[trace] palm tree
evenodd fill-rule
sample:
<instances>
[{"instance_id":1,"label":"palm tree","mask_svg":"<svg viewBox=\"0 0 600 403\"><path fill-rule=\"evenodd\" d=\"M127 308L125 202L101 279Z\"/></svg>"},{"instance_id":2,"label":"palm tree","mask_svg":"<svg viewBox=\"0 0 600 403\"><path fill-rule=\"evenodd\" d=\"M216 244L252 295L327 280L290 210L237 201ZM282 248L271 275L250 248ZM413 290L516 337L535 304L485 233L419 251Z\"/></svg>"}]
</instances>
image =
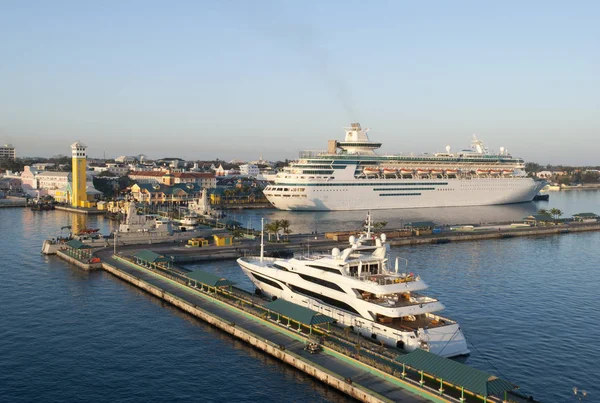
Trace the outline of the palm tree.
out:
<instances>
[{"instance_id":1,"label":"palm tree","mask_svg":"<svg viewBox=\"0 0 600 403\"><path fill-rule=\"evenodd\" d=\"M277 228L275 224L276 223L269 223L264 226L264 230L267 232L268 236L268 240L270 243L271 239L271 235L277 232Z\"/></svg>"},{"instance_id":2,"label":"palm tree","mask_svg":"<svg viewBox=\"0 0 600 403\"><path fill-rule=\"evenodd\" d=\"M381 221L374 223L374 225L373 226L375 230L382 229L387 225L387 222L385 221Z\"/></svg>"},{"instance_id":3,"label":"palm tree","mask_svg":"<svg viewBox=\"0 0 600 403\"><path fill-rule=\"evenodd\" d=\"M554 217L555 221L555 223L559 223L558 222L563 213L560 209L556 208L552 208L549 213Z\"/></svg>"},{"instance_id":4,"label":"palm tree","mask_svg":"<svg viewBox=\"0 0 600 403\"><path fill-rule=\"evenodd\" d=\"M284 235L288 236L288 240L289 239L289 235L291 232L289 228L290 224L290 222L291 221L283 219L285 220L280 220L276 221L279 227L283 232Z\"/></svg>"},{"instance_id":5,"label":"palm tree","mask_svg":"<svg viewBox=\"0 0 600 403\"><path fill-rule=\"evenodd\" d=\"M543 215L550 215L550 212L548 210L544 209L539 209L538 212L538 214Z\"/></svg>"}]
</instances>

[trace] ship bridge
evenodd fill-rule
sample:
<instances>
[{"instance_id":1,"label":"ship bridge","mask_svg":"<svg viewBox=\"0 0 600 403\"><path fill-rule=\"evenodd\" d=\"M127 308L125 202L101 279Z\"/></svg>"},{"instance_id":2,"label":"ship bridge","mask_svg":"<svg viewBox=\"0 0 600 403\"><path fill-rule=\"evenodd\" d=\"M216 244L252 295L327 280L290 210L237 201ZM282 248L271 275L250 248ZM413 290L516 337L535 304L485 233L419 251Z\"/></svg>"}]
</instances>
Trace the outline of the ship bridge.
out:
<instances>
[{"instance_id":1,"label":"ship bridge","mask_svg":"<svg viewBox=\"0 0 600 403\"><path fill-rule=\"evenodd\" d=\"M350 128L345 128L346 134L344 142L337 142L337 147L349 154L360 154L375 155L374 151L382 146L382 143L371 142L368 137L367 133L370 129L362 129L359 123L352 123Z\"/></svg>"}]
</instances>

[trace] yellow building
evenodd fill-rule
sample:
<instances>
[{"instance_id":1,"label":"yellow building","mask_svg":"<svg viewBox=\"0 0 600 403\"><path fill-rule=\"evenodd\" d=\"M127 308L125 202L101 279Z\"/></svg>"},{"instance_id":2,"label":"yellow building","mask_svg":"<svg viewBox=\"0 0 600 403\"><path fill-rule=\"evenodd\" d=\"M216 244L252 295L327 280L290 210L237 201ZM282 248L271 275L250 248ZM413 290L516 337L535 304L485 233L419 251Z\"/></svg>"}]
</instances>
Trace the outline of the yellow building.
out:
<instances>
[{"instance_id":1,"label":"yellow building","mask_svg":"<svg viewBox=\"0 0 600 403\"><path fill-rule=\"evenodd\" d=\"M214 241L216 246L228 246L233 244L233 236L229 233L225 232L217 234L213 234Z\"/></svg>"},{"instance_id":2,"label":"yellow building","mask_svg":"<svg viewBox=\"0 0 600 403\"><path fill-rule=\"evenodd\" d=\"M87 146L79 142L76 142L71 145L72 151L72 186L71 205L74 207L89 207L89 203L87 199L86 186L86 150Z\"/></svg>"}]
</instances>

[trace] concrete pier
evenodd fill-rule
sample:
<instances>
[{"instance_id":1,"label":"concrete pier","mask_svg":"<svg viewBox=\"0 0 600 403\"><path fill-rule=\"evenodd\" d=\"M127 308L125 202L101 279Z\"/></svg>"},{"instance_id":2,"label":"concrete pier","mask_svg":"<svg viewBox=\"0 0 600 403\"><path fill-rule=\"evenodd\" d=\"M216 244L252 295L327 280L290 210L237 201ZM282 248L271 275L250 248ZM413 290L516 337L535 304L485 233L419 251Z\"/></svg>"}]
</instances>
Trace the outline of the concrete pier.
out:
<instances>
[{"instance_id":1,"label":"concrete pier","mask_svg":"<svg viewBox=\"0 0 600 403\"><path fill-rule=\"evenodd\" d=\"M444 402L455 401L447 397L442 397L434 391L422 388L416 383L399 379L379 371L349 357L344 357L339 353L326 347L324 353L312 355L303 350L308 337L298 331L279 327L264 319L251 315L243 310L212 297L208 294L197 291L132 264L124 259L110 256L102 265L104 270L193 315L264 352L282 361L363 402Z\"/></svg>"}]
</instances>

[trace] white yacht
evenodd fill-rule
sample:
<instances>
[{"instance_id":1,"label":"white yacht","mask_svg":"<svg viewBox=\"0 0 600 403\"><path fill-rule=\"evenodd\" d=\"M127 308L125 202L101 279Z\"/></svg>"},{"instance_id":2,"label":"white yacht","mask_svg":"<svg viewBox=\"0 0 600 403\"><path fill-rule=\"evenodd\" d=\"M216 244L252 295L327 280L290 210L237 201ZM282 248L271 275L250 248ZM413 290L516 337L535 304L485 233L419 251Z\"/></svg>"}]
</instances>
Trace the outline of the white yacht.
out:
<instances>
[{"instance_id":1,"label":"white yacht","mask_svg":"<svg viewBox=\"0 0 600 403\"><path fill-rule=\"evenodd\" d=\"M545 183L526 176L524 160L511 156L503 147L498 153L491 153L481 141L474 137L471 149L454 152L447 146L445 152L416 155L411 154L379 155L375 152L382 144L368 140L367 129L362 129L359 123L353 123L346 131L345 141L330 140L328 151L302 151L299 159L277 174L272 183L263 190L265 197L277 208L283 210L360 210L488 205L530 202Z\"/></svg>"},{"instance_id":2,"label":"white yacht","mask_svg":"<svg viewBox=\"0 0 600 403\"><path fill-rule=\"evenodd\" d=\"M342 251L335 247L330 255L313 255L282 259L260 257L242 257L236 261L261 293L273 299L281 298L332 317L342 326L348 327L364 336L407 351L419 348L447 357L469 354L465 338L457 322L437 314L445 307L436 299L420 293L428 287L420 277L400 268L397 259L393 268L389 263L389 247L384 233L379 237L372 236L369 216L366 233L357 238L350 237L350 247Z\"/></svg>"}]
</instances>

